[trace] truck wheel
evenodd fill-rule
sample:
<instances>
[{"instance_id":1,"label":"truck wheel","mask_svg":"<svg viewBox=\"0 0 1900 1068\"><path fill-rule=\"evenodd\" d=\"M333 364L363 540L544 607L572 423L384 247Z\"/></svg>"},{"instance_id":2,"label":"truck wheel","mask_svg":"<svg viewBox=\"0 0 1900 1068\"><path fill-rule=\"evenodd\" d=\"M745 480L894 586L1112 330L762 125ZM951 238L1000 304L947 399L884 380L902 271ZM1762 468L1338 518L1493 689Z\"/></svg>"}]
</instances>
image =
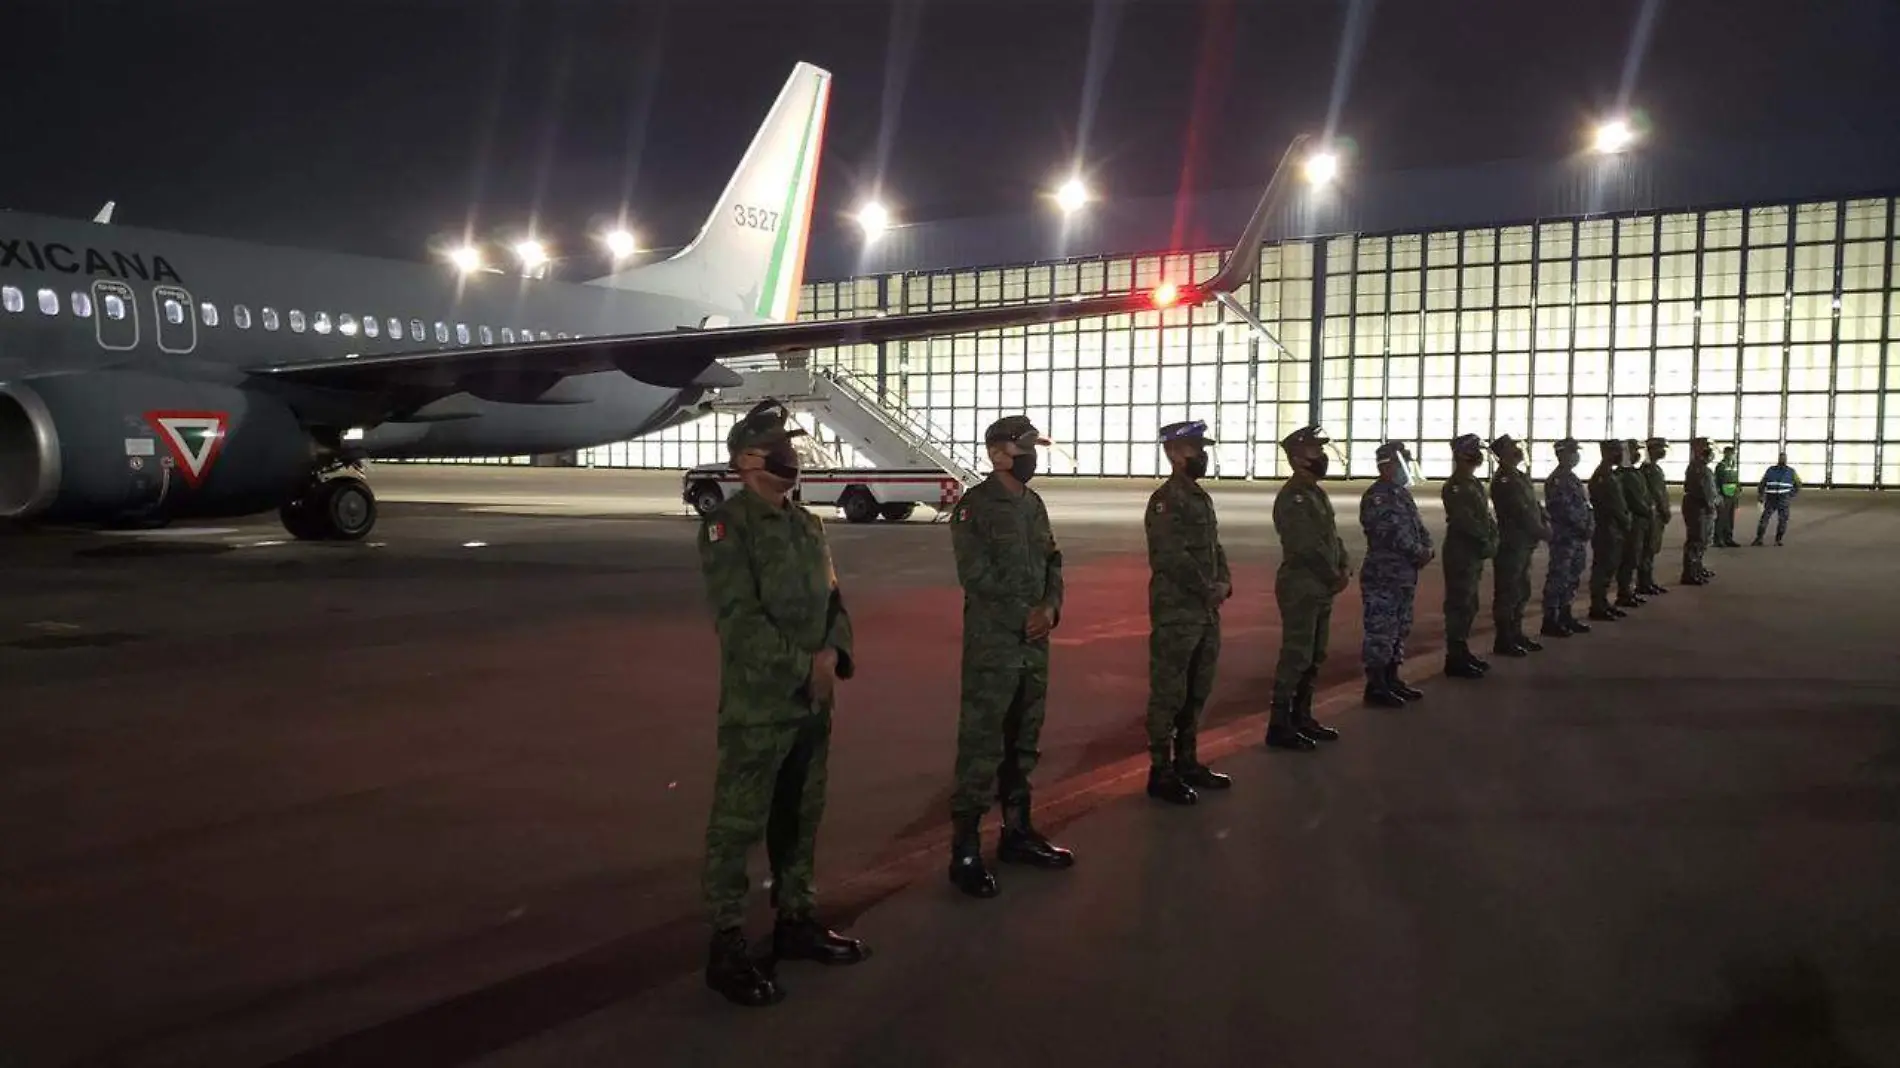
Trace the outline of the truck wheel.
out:
<instances>
[{"instance_id":1,"label":"truck wheel","mask_svg":"<svg viewBox=\"0 0 1900 1068\"><path fill-rule=\"evenodd\" d=\"M855 523L869 523L877 518L879 511L878 503L868 490L860 486L848 488L838 504L848 521Z\"/></svg>"},{"instance_id":2,"label":"truck wheel","mask_svg":"<svg viewBox=\"0 0 1900 1068\"><path fill-rule=\"evenodd\" d=\"M912 515L917 507L914 503L883 504L879 513L884 520L891 522L902 522L908 520Z\"/></svg>"},{"instance_id":3,"label":"truck wheel","mask_svg":"<svg viewBox=\"0 0 1900 1068\"><path fill-rule=\"evenodd\" d=\"M706 482L695 486L691 493L692 506L699 515L705 516L717 509L724 501L724 494L718 483Z\"/></svg>"}]
</instances>

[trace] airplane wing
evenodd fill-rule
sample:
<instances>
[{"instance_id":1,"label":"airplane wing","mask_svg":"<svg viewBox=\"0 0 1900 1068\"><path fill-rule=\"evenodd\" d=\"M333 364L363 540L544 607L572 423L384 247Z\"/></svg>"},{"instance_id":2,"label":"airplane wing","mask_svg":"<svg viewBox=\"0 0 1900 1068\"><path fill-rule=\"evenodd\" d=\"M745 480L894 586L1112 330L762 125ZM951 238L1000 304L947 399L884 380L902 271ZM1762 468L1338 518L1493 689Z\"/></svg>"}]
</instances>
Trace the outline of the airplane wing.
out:
<instances>
[{"instance_id":1,"label":"airplane wing","mask_svg":"<svg viewBox=\"0 0 1900 1068\"><path fill-rule=\"evenodd\" d=\"M690 329L456 349L394 353L252 368L250 373L281 381L338 391L400 395L408 404L461 392L530 402L562 377L617 369L638 380L663 387L738 385L738 376L714 362L722 358L789 352L835 346L947 335L1197 305L1240 287L1256 269L1266 228L1285 193L1290 165L1306 138L1303 134L1290 145L1229 260L1217 274L1203 283L1169 283L1153 291L1084 298L1074 297L1044 303L833 320Z\"/></svg>"}]
</instances>

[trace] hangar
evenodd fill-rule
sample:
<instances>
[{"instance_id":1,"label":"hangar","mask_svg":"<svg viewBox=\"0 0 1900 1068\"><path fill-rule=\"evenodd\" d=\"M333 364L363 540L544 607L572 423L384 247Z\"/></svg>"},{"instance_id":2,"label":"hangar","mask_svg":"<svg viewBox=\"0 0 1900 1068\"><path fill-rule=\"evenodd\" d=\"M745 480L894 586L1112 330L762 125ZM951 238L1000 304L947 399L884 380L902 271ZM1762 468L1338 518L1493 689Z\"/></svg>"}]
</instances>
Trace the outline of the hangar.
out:
<instances>
[{"instance_id":1,"label":"hangar","mask_svg":"<svg viewBox=\"0 0 1900 1068\"><path fill-rule=\"evenodd\" d=\"M969 443L998 414L1024 410L1058 443L1045 468L1054 475L1153 476L1163 473L1153 428L1190 415L1211 422L1217 477L1276 478L1286 473L1277 440L1299 425L1321 422L1348 457L1346 477L1373 477L1375 446L1394 437L1412 442L1429 478L1450 473L1449 439L1464 431L1527 438L1533 469L1544 468L1554 439L1702 435L1739 446L1745 482L1784 449L1807 483L1881 488L1900 484L1900 308L1893 295L1900 149L1868 139L1635 151L1444 170L1360 174L1302 192L1282 210L1244 300L1264 333L1218 305L966 336L812 352L811 365L836 369L938 436ZM811 318L970 307L1143 287L1210 274L1252 206L1252 191L1104 201L1078 213L921 222L866 236L833 228L815 238L800 313ZM583 465L674 469L722 459L727 418L717 413L636 440L583 451Z\"/></svg>"}]
</instances>

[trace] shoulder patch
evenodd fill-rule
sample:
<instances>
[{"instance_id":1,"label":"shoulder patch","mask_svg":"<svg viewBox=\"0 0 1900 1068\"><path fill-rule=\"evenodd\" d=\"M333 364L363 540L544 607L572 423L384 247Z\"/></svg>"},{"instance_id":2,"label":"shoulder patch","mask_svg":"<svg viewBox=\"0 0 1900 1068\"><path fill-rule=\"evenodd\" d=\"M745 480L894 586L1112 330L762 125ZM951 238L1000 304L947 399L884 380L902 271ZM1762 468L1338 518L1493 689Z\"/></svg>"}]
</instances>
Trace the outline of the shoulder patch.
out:
<instances>
[{"instance_id":1,"label":"shoulder patch","mask_svg":"<svg viewBox=\"0 0 1900 1068\"><path fill-rule=\"evenodd\" d=\"M715 543L723 540L726 532L724 523L721 521L715 521L709 525L707 529L708 535L708 540Z\"/></svg>"},{"instance_id":2,"label":"shoulder patch","mask_svg":"<svg viewBox=\"0 0 1900 1068\"><path fill-rule=\"evenodd\" d=\"M1156 499L1154 503L1154 511L1159 514L1165 514L1167 510L1165 499Z\"/></svg>"},{"instance_id":3,"label":"shoulder patch","mask_svg":"<svg viewBox=\"0 0 1900 1068\"><path fill-rule=\"evenodd\" d=\"M1375 506L1383 506L1386 502L1386 498L1382 495L1374 495L1372 501Z\"/></svg>"},{"instance_id":4,"label":"shoulder patch","mask_svg":"<svg viewBox=\"0 0 1900 1068\"><path fill-rule=\"evenodd\" d=\"M969 508L966 504L957 508L955 518L960 522L969 520Z\"/></svg>"},{"instance_id":5,"label":"shoulder patch","mask_svg":"<svg viewBox=\"0 0 1900 1068\"><path fill-rule=\"evenodd\" d=\"M1296 493L1293 499L1295 503L1304 503L1306 499L1305 495L1302 493Z\"/></svg>"}]
</instances>

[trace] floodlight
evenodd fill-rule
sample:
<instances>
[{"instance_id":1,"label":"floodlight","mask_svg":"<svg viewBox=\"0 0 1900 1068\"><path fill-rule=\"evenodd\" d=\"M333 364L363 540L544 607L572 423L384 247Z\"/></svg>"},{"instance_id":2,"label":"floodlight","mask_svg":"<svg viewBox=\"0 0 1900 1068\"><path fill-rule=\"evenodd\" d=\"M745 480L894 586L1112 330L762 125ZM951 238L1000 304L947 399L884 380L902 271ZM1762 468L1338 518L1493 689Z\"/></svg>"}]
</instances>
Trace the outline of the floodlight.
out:
<instances>
[{"instance_id":1,"label":"floodlight","mask_svg":"<svg viewBox=\"0 0 1900 1068\"><path fill-rule=\"evenodd\" d=\"M1635 138L1635 134L1626 120L1615 119L1604 122L1597 127L1594 136L1594 147L1597 152L1605 154L1612 154L1620 152L1627 148Z\"/></svg>"},{"instance_id":2,"label":"floodlight","mask_svg":"<svg viewBox=\"0 0 1900 1068\"><path fill-rule=\"evenodd\" d=\"M450 262L462 273L467 274L481 269L483 260L480 250L472 245L466 245L457 248L449 253Z\"/></svg>"},{"instance_id":3,"label":"floodlight","mask_svg":"<svg viewBox=\"0 0 1900 1068\"><path fill-rule=\"evenodd\" d=\"M532 270L548 263L549 255L545 246L537 240L529 239L516 244L513 251L524 269Z\"/></svg>"},{"instance_id":4,"label":"floodlight","mask_svg":"<svg viewBox=\"0 0 1900 1068\"><path fill-rule=\"evenodd\" d=\"M875 238L890 227L890 215L888 209L879 201L873 200L864 204L857 213L857 221L867 238Z\"/></svg>"},{"instance_id":5,"label":"floodlight","mask_svg":"<svg viewBox=\"0 0 1900 1068\"><path fill-rule=\"evenodd\" d=\"M616 260L621 260L632 256L638 249L638 243L635 235L624 229L615 229L604 235L602 239L611 256Z\"/></svg>"},{"instance_id":6,"label":"floodlight","mask_svg":"<svg viewBox=\"0 0 1900 1068\"><path fill-rule=\"evenodd\" d=\"M1058 205L1065 214L1072 214L1082 208L1092 199L1089 189L1079 177L1071 177L1060 186L1055 195Z\"/></svg>"},{"instance_id":7,"label":"floodlight","mask_svg":"<svg viewBox=\"0 0 1900 1068\"><path fill-rule=\"evenodd\" d=\"M1309 183L1316 186L1322 186L1330 183L1337 177L1340 165L1338 155L1329 151L1322 151L1309 156L1304 163L1304 175Z\"/></svg>"}]
</instances>

